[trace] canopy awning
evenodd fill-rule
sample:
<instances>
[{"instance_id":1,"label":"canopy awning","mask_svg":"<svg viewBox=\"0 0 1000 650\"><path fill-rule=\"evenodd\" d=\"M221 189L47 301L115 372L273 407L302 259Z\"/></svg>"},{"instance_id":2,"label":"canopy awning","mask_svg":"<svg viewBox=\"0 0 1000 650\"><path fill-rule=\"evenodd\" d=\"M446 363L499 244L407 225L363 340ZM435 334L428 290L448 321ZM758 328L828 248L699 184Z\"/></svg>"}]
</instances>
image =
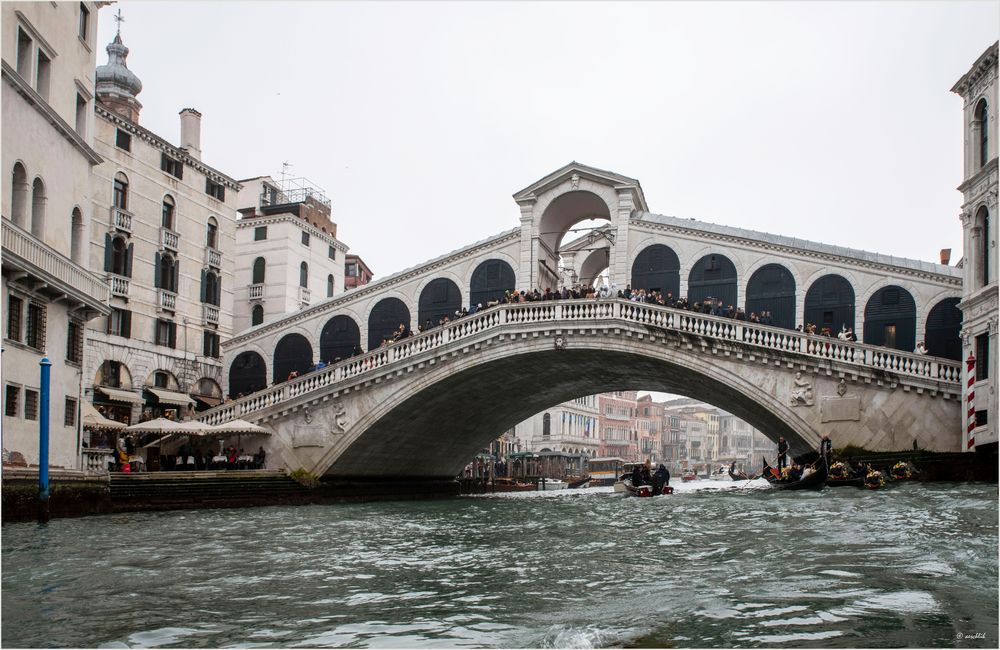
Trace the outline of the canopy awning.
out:
<instances>
[{"instance_id":1,"label":"canopy awning","mask_svg":"<svg viewBox=\"0 0 1000 650\"><path fill-rule=\"evenodd\" d=\"M121 430L126 428L126 424L108 418L98 412L90 402L83 401L81 407L83 428L87 430Z\"/></svg>"},{"instance_id":2,"label":"canopy awning","mask_svg":"<svg viewBox=\"0 0 1000 650\"><path fill-rule=\"evenodd\" d=\"M241 419L237 419L222 424L206 428L206 435L227 435L231 434L242 435L271 435L271 431L265 428Z\"/></svg>"},{"instance_id":3,"label":"canopy awning","mask_svg":"<svg viewBox=\"0 0 1000 650\"><path fill-rule=\"evenodd\" d=\"M215 407L222 403L222 400L219 398L208 396L200 395L196 395L194 394L190 396L207 406L211 407Z\"/></svg>"},{"instance_id":4,"label":"canopy awning","mask_svg":"<svg viewBox=\"0 0 1000 650\"><path fill-rule=\"evenodd\" d=\"M185 407L195 402L188 394L171 391L159 388L147 388L147 390L155 396L160 404L164 404Z\"/></svg>"},{"instance_id":5,"label":"canopy awning","mask_svg":"<svg viewBox=\"0 0 1000 650\"><path fill-rule=\"evenodd\" d=\"M137 393L130 391L100 386L96 388L113 401L124 402L128 403L141 404L143 401L142 397Z\"/></svg>"}]
</instances>

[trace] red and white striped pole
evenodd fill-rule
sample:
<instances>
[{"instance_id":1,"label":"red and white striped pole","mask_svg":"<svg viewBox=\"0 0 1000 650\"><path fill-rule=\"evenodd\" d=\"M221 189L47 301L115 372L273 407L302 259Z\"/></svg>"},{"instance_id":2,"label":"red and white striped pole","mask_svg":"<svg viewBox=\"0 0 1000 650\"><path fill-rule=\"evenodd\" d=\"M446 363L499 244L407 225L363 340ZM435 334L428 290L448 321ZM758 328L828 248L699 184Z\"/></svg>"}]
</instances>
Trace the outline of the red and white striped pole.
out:
<instances>
[{"instance_id":1,"label":"red and white striped pole","mask_svg":"<svg viewBox=\"0 0 1000 650\"><path fill-rule=\"evenodd\" d=\"M976 425L975 408L975 396L974 383L976 378L975 371L976 359L971 352L967 360L966 359L968 380L967 383L967 437L968 435L967 449L972 449L975 443L973 431Z\"/></svg>"}]
</instances>

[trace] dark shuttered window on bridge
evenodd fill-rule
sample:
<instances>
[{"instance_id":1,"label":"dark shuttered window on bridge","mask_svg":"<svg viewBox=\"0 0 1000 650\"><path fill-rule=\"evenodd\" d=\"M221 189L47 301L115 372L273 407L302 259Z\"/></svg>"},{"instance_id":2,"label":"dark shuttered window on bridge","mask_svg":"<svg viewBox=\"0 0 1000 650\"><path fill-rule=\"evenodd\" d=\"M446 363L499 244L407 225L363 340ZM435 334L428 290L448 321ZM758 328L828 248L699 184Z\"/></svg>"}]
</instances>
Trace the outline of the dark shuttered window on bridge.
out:
<instances>
[{"instance_id":1,"label":"dark shuttered window on bridge","mask_svg":"<svg viewBox=\"0 0 1000 650\"><path fill-rule=\"evenodd\" d=\"M865 308L864 333L863 343L880 345L908 352L914 351L916 343L916 311L915 302L911 294L900 286L887 286L877 291L869 300Z\"/></svg>"},{"instance_id":2,"label":"dark shuttered window on bridge","mask_svg":"<svg viewBox=\"0 0 1000 650\"><path fill-rule=\"evenodd\" d=\"M339 315L330 319L324 326L321 332L320 343L320 358L327 363L331 363L351 357L356 351L360 351L360 329L354 320L348 316Z\"/></svg>"},{"instance_id":3,"label":"dark shuttered window on bridge","mask_svg":"<svg viewBox=\"0 0 1000 650\"><path fill-rule=\"evenodd\" d=\"M368 349L372 350L378 348L384 340L392 341L401 323L408 334L410 326L410 314L405 304L397 298L385 298L377 303L371 312L368 319Z\"/></svg>"},{"instance_id":4,"label":"dark shuttered window on bridge","mask_svg":"<svg viewBox=\"0 0 1000 650\"><path fill-rule=\"evenodd\" d=\"M630 283L632 288L658 291L665 297L671 292L675 299L679 298L680 282L679 271L680 267L678 255L670 248L661 244L654 244L642 250L633 263Z\"/></svg>"},{"instance_id":5,"label":"dark shuttered window on bridge","mask_svg":"<svg viewBox=\"0 0 1000 650\"><path fill-rule=\"evenodd\" d=\"M302 334L292 333L281 338L275 348L273 363L273 381L277 383L286 381L292 372L302 375L309 370L313 363L313 358L311 346L306 338Z\"/></svg>"},{"instance_id":6,"label":"dark shuttered window on bridge","mask_svg":"<svg viewBox=\"0 0 1000 650\"><path fill-rule=\"evenodd\" d=\"M485 308L489 301L502 301L505 296L505 291L511 291L515 289L516 280L514 272L511 266L503 260L492 259L483 262L478 265L473 273L470 285L470 304L482 304Z\"/></svg>"},{"instance_id":7,"label":"dark shuttered window on bridge","mask_svg":"<svg viewBox=\"0 0 1000 650\"><path fill-rule=\"evenodd\" d=\"M236 397L242 394L245 395L267 387L266 370L264 360L258 353L251 351L246 351L237 356L230 367L229 376L229 388L231 396Z\"/></svg>"},{"instance_id":8,"label":"dark shuttered window on bridge","mask_svg":"<svg viewBox=\"0 0 1000 650\"><path fill-rule=\"evenodd\" d=\"M456 312L462 309L461 295L459 288L452 280L445 278L436 278L424 287L420 294L418 309L418 324L426 328L438 325L441 319L446 316L453 321Z\"/></svg>"},{"instance_id":9,"label":"dark shuttered window on bridge","mask_svg":"<svg viewBox=\"0 0 1000 650\"><path fill-rule=\"evenodd\" d=\"M795 328L795 281L790 271L779 264L768 264L755 271L748 282L745 309L748 316L752 313L757 313L759 317L765 312L770 312L771 324L777 326L791 329Z\"/></svg>"},{"instance_id":10,"label":"dark shuttered window on bridge","mask_svg":"<svg viewBox=\"0 0 1000 650\"><path fill-rule=\"evenodd\" d=\"M717 254L705 255L695 263L689 276L688 291L688 301L692 305L696 302L701 302L708 298L712 298L722 301L723 308L727 308L731 305L735 307L737 303L737 275L733 262L723 255Z\"/></svg>"},{"instance_id":11,"label":"dark shuttered window on bridge","mask_svg":"<svg viewBox=\"0 0 1000 650\"><path fill-rule=\"evenodd\" d=\"M925 341L929 354L959 361L962 356L962 348L960 336L960 331L962 320L962 312L958 309L959 297L945 299L939 302L932 308L928 315L926 324Z\"/></svg>"},{"instance_id":12,"label":"dark shuttered window on bridge","mask_svg":"<svg viewBox=\"0 0 1000 650\"><path fill-rule=\"evenodd\" d=\"M804 323L809 323L817 326L817 332L827 326L833 334L838 334L843 327L855 329L855 293L850 282L840 275L830 274L822 277L812 283L806 293L804 309Z\"/></svg>"}]
</instances>

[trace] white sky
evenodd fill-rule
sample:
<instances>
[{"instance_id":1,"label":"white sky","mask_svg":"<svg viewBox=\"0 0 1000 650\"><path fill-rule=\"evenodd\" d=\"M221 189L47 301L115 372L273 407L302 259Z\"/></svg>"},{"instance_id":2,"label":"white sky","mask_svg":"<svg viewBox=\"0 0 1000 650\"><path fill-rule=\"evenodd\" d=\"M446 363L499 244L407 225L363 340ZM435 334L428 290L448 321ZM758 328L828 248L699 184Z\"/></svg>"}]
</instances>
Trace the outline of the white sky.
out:
<instances>
[{"instance_id":1,"label":"white sky","mask_svg":"<svg viewBox=\"0 0 1000 650\"><path fill-rule=\"evenodd\" d=\"M172 142L179 141L179 109L190 106L201 110L203 161L237 179L280 172L282 161L292 162L292 175L309 177L331 197L339 237L381 277L518 225L512 194L572 160L638 178L652 211L935 262L940 248L953 248L953 264L961 256L960 193L954 189L962 180L962 100L948 90L999 35L1000 3L949 1L945 2L735 3L601 3L123 2L100 11L98 65L108 60L103 49L114 35L113 12L122 7L129 66L143 81L141 124Z\"/></svg>"}]
</instances>

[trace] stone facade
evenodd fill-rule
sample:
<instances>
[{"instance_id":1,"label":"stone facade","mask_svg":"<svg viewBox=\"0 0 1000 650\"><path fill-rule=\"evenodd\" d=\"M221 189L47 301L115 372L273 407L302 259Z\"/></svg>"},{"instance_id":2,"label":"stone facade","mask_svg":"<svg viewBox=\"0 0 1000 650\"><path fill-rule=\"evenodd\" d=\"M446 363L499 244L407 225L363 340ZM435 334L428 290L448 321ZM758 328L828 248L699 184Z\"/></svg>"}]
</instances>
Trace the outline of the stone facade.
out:
<instances>
[{"instance_id":1,"label":"stone facade","mask_svg":"<svg viewBox=\"0 0 1000 650\"><path fill-rule=\"evenodd\" d=\"M530 418L517 424L510 433L523 444L523 451L552 451L570 454L583 454L593 458L598 455L600 441L598 396L589 395L565 402L557 406L535 414Z\"/></svg>"},{"instance_id":2,"label":"stone facade","mask_svg":"<svg viewBox=\"0 0 1000 650\"><path fill-rule=\"evenodd\" d=\"M44 356L51 362L49 460L54 467L79 468L81 429L80 411L85 323L107 312L108 286L89 271L85 239L92 219L90 174L103 159L93 148L93 100L97 3L3 2L2 15L2 159L5 178L2 196L2 278L4 415L2 424L5 463L14 451L30 464L39 462L40 362Z\"/></svg>"},{"instance_id":3,"label":"stone facade","mask_svg":"<svg viewBox=\"0 0 1000 650\"><path fill-rule=\"evenodd\" d=\"M963 423L965 448L970 451L979 446L998 443L997 377L998 279L997 232L1000 222L997 217L998 203L998 138L997 113L998 91L998 46L995 42L982 54L972 67L951 90L963 98L964 162L963 181L957 189L963 193L962 216L964 254L963 259L964 283L960 308L963 314L962 337L963 359L975 358L975 368L971 376L966 365L963 384L967 386L971 380L974 396Z\"/></svg>"}]
</instances>

